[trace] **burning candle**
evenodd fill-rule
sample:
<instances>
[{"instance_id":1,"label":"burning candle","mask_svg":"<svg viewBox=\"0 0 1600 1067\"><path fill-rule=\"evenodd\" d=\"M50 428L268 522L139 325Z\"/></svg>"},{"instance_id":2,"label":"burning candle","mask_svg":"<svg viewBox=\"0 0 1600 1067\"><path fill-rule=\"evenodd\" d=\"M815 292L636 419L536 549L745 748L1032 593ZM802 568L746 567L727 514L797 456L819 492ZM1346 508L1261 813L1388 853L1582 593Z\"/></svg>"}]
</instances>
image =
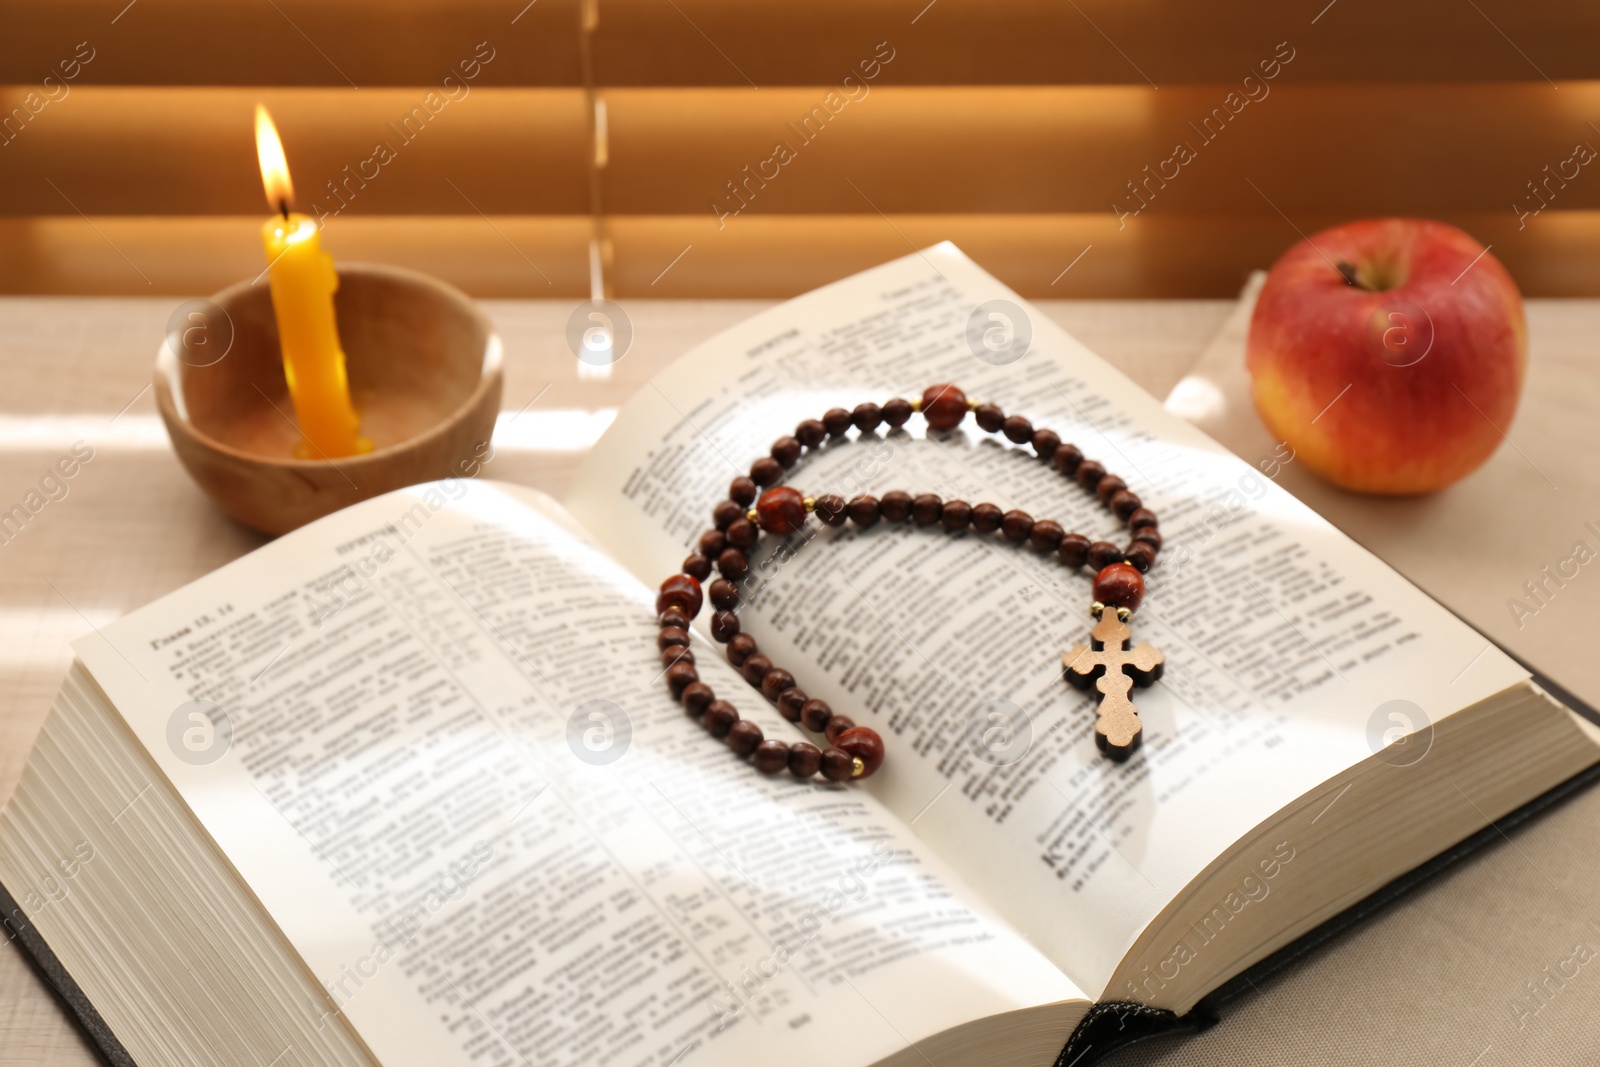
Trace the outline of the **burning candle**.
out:
<instances>
[{"instance_id":1,"label":"burning candle","mask_svg":"<svg viewBox=\"0 0 1600 1067\"><path fill-rule=\"evenodd\" d=\"M288 386L304 443L296 452L303 458L340 458L371 450L371 443L358 435L359 421L351 403L344 356L337 333L333 297L339 281L330 256L321 251L319 230L313 218L292 212L293 191L283 147L267 110L258 104L255 124L256 144L267 200L277 213L263 224L262 235L268 262L269 281Z\"/></svg>"}]
</instances>

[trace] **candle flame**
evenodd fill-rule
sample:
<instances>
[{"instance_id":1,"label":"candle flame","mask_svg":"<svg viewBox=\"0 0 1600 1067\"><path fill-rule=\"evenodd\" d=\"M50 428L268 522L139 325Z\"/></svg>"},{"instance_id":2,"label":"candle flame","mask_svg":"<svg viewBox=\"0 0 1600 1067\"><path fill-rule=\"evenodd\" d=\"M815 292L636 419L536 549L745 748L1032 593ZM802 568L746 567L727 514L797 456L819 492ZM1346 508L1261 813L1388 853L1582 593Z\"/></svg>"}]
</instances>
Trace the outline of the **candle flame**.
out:
<instances>
[{"instance_id":1,"label":"candle flame","mask_svg":"<svg viewBox=\"0 0 1600 1067\"><path fill-rule=\"evenodd\" d=\"M264 106L257 104L255 115L255 134L258 157L267 199L271 207L287 216L293 201L293 188L283 147L272 119Z\"/></svg>"}]
</instances>

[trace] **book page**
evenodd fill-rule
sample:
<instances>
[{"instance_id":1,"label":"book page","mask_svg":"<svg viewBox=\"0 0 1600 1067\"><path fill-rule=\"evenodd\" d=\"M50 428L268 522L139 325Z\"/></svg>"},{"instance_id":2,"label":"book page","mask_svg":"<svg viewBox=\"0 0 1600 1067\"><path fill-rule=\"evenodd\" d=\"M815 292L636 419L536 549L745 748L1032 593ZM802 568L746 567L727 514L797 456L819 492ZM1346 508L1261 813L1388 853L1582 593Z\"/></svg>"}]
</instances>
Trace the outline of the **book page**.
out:
<instances>
[{"instance_id":1,"label":"book page","mask_svg":"<svg viewBox=\"0 0 1600 1067\"><path fill-rule=\"evenodd\" d=\"M569 508L617 559L652 586L675 571L734 477L804 418L949 382L1056 431L1118 475L1160 516L1165 545L1132 629L1167 657L1163 680L1133 694L1144 724L1144 749L1123 765L1103 759L1092 740L1096 698L1063 683L1061 653L1087 638L1091 576L992 536L903 527L824 529L815 521L754 565L741 625L804 689L885 736L887 763L862 789L879 797L1083 988L1099 996L1140 930L1212 860L1271 814L1390 740L1399 721L1417 729L1527 677L1510 659L1272 483L1283 455L1243 462L1179 419L947 244L896 261L761 314L684 356L627 404L581 470ZM803 459L786 480L811 495L900 489L1024 509L1091 537L1125 543L1127 533L1103 507L1032 454L973 426L927 440L917 418L905 429L829 445ZM746 686L740 709L764 703Z\"/></svg>"},{"instance_id":2,"label":"book page","mask_svg":"<svg viewBox=\"0 0 1600 1067\"><path fill-rule=\"evenodd\" d=\"M814 1062L871 1063L949 1025L1082 994L992 914L867 792L755 774L687 717L662 686L651 592L583 540L557 507L529 492L456 479L380 497L289 536L79 642L79 656L327 993L302 1007L324 1026L346 1019L385 1067L458 1063L568 1067L756 1062L774 1042ZM726 692L740 683L706 646L703 677ZM752 716L774 737L789 726L771 713Z\"/></svg>"}]
</instances>

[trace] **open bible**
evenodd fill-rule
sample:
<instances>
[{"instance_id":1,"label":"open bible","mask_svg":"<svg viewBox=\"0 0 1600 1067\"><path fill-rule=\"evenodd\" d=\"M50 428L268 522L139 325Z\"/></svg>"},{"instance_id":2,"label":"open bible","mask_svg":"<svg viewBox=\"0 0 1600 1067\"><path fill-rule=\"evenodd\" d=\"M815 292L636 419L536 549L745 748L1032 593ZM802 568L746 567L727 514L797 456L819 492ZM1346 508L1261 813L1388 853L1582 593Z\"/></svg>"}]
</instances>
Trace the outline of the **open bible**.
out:
<instances>
[{"instance_id":1,"label":"open bible","mask_svg":"<svg viewBox=\"0 0 1600 1067\"><path fill-rule=\"evenodd\" d=\"M77 658L0 822L3 922L113 1062L718 1067L737 1064L1086 1065L1136 1036L1207 1022L1217 990L1501 819L1583 779L1600 761L1600 734L1490 643L1272 483L1281 453L1242 461L1178 419L947 244L907 257L771 309L686 354L621 410L562 504L512 484L451 478L369 500L287 536L77 642ZM1030 416L1114 469L1161 515L1166 543L1137 624L1167 658L1162 680L1138 693L1145 743L1126 764L1106 760L1094 745L1095 696L1064 683L1061 655L1088 633L1088 577L998 538L881 525L865 531L808 525L753 560L740 622L810 693L884 736L890 757L876 777L841 785L759 774L687 717L663 685L653 593L698 537L730 480L798 420L942 381ZM1031 454L970 431L871 433L813 450L787 478L813 496L904 489L1028 509L1096 533L1112 520ZM743 681L709 637L694 636L698 674L773 739L813 741Z\"/></svg>"}]
</instances>

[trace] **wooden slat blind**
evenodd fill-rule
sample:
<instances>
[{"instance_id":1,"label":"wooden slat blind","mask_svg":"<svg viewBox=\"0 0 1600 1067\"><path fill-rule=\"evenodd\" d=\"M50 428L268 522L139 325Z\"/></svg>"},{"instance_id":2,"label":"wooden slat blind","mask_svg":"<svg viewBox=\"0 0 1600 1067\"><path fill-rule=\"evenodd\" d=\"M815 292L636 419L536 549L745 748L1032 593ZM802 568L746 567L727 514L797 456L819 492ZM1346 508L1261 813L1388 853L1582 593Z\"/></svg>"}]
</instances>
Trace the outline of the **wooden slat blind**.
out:
<instances>
[{"instance_id":1,"label":"wooden slat blind","mask_svg":"<svg viewBox=\"0 0 1600 1067\"><path fill-rule=\"evenodd\" d=\"M72 0L8 15L0 46L0 288L10 292L202 293L259 270L255 230L264 214L249 116L258 99L271 107L286 142L302 210L328 215L325 243L336 256L414 264L487 296L589 295L591 238L598 241L611 294L782 296L949 236L1027 295L1217 296L1314 228L1365 215L1423 214L1456 222L1491 244L1531 295L1599 292L1600 180L1588 165L1600 136L1600 8L1548 2L1391 5L1355 0L1286 5L1030 0L764 3L727 0L409 0L381 5L342 0L218 4L183 0Z\"/></svg>"}]
</instances>

